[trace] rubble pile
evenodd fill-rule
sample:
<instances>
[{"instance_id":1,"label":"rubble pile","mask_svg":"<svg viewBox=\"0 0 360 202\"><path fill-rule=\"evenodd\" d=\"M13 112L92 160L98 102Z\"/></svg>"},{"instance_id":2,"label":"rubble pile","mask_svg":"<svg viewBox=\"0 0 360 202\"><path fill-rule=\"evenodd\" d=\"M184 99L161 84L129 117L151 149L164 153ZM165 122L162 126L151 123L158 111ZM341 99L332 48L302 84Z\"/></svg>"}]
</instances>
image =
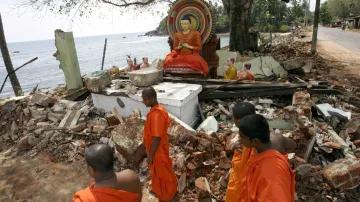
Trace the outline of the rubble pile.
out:
<instances>
[{"instance_id":1,"label":"rubble pile","mask_svg":"<svg viewBox=\"0 0 360 202\"><path fill-rule=\"evenodd\" d=\"M76 102L65 100L59 100L49 95L37 92L31 96L27 96L20 99L14 99L5 101L0 107L0 120L2 121L0 125L0 141L4 143L0 145L0 150L5 151L9 154L15 155L30 149L32 156L43 151L49 154L54 162L61 161L71 162L83 157L87 145L95 142L99 142L105 138L109 137L110 128L106 119L98 117L104 117L106 114L92 107L90 98L80 102ZM92 121L89 117L93 117ZM103 139L100 138L100 133Z\"/></svg>"}]
</instances>

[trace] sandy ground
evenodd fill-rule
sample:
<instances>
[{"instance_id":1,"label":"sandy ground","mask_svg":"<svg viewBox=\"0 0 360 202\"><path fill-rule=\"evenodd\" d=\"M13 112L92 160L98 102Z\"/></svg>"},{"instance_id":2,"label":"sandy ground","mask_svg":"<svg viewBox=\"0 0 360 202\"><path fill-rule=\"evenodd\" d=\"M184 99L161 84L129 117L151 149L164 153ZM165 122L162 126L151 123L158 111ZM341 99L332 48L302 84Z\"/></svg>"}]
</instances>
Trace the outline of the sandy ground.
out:
<instances>
[{"instance_id":1,"label":"sandy ground","mask_svg":"<svg viewBox=\"0 0 360 202\"><path fill-rule=\"evenodd\" d=\"M317 47L318 53L323 57L331 64L332 64L333 69L329 72L333 76L338 76L342 75L346 77L355 78L359 79L360 77L360 52L358 52L350 51L349 49L345 48L337 43L333 41L320 41Z\"/></svg>"},{"instance_id":2,"label":"sandy ground","mask_svg":"<svg viewBox=\"0 0 360 202\"><path fill-rule=\"evenodd\" d=\"M33 154L30 152L26 154L14 157L9 156L5 157L5 152L0 152L0 202L61 202L70 201L76 191L86 188L92 181L87 172L85 162L75 162L70 165L66 165L61 163L55 163L51 162L51 158L45 154ZM153 195L149 194L147 189L143 189L143 202L156 202L158 201Z\"/></svg>"}]
</instances>

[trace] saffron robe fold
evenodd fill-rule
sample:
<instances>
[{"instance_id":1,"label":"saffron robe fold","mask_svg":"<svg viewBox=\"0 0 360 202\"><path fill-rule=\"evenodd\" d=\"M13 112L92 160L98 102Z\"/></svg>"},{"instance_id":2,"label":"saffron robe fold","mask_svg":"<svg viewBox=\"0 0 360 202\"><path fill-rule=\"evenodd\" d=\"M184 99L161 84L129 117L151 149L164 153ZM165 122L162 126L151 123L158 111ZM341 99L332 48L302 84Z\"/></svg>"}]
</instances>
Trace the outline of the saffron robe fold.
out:
<instances>
[{"instance_id":1,"label":"saffron robe fold","mask_svg":"<svg viewBox=\"0 0 360 202\"><path fill-rule=\"evenodd\" d=\"M72 202L137 202L139 197L139 194L125 191L108 188L100 187L94 187L95 183L92 183L89 187L83 190L76 192L74 196L73 197Z\"/></svg>"},{"instance_id":2,"label":"saffron robe fold","mask_svg":"<svg viewBox=\"0 0 360 202\"><path fill-rule=\"evenodd\" d=\"M152 178L152 190L157 196L159 200L170 201L175 195L177 191L177 179L172 169L172 160L169 154L169 147L167 131L171 121L167 111L166 111L162 105L159 104L154 107L152 107L150 111L147 115L147 119L144 128L144 132L143 136L144 142L146 148L146 152L149 154L152 142L154 137L160 137L161 139L160 144L158 148L153 157L153 164L149 165L151 178Z\"/></svg>"},{"instance_id":3,"label":"saffron robe fold","mask_svg":"<svg viewBox=\"0 0 360 202\"><path fill-rule=\"evenodd\" d=\"M277 202L295 202L295 177L294 173L290 167L286 155L283 155L277 151L273 150L269 150L261 153L255 153L251 158L249 162L245 177L242 183L243 187L240 194L240 198L241 202L262 202L266 201Z\"/></svg>"},{"instance_id":4,"label":"saffron robe fold","mask_svg":"<svg viewBox=\"0 0 360 202\"><path fill-rule=\"evenodd\" d=\"M235 66L233 65L231 65L231 67L230 65L224 74L224 78L228 80L238 80L237 74L237 70Z\"/></svg>"},{"instance_id":5,"label":"saffron robe fold","mask_svg":"<svg viewBox=\"0 0 360 202\"><path fill-rule=\"evenodd\" d=\"M242 182L245 177L246 171L248 164L249 161L251 157L255 153L253 149L243 146L242 154L237 150L234 151L234 153L232 161L232 168L230 174L229 181L226 193L226 197L225 201L228 202L240 202L240 194L242 187Z\"/></svg>"},{"instance_id":6,"label":"saffron robe fold","mask_svg":"<svg viewBox=\"0 0 360 202\"><path fill-rule=\"evenodd\" d=\"M199 55L202 49L202 45L201 34L196 31L191 31L187 34L180 32L176 33L174 39L174 44L173 51L166 56L163 66L163 69L166 69L167 66L177 66L188 67L194 70L202 72L206 76L209 70L207 62ZM184 47L179 50L176 50L180 43L181 42L186 43L194 48L190 49Z\"/></svg>"},{"instance_id":7,"label":"saffron robe fold","mask_svg":"<svg viewBox=\"0 0 360 202\"><path fill-rule=\"evenodd\" d=\"M247 72L241 73L239 75L239 79L247 78L245 79L247 80L255 80L253 73L249 71L245 71Z\"/></svg>"}]
</instances>

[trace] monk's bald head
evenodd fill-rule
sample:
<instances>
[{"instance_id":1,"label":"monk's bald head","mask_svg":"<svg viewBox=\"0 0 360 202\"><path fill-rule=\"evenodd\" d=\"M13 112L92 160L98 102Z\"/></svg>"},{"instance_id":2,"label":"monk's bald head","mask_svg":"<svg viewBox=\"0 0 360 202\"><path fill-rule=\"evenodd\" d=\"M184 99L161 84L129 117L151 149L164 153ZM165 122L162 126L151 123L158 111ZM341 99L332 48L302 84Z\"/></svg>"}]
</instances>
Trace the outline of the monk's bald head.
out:
<instances>
[{"instance_id":1,"label":"monk's bald head","mask_svg":"<svg viewBox=\"0 0 360 202\"><path fill-rule=\"evenodd\" d=\"M143 103L148 107L153 107L158 104L157 99L157 94L154 88L152 87L148 87L146 88L142 91L142 95Z\"/></svg>"},{"instance_id":2,"label":"monk's bald head","mask_svg":"<svg viewBox=\"0 0 360 202\"><path fill-rule=\"evenodd\" d=\"M245 117L256 113L255 106L252 104L248 102L237 102L233 108L233 116L240 119Z\"/></svg>"},{"instance_id":3,"label":"monk's bald head","mask_svg":"<svg viewBox=\"0 0 360 202\"><path fill-rule=\"evenodd\" d=\"M248 102L237 102L233 108L232 110L233 114L234 123L237 125L238 125L240 120L245 117L256 113L255 106Z\"/></svg>"},{"instance_id":4,"label":"monk's bald head","mask_svg":"<svg viewBox=\"0 0 360 202\"><path fill-rule=\"evenodd\" d=\"M85 157L86 161L88 165L89 166L93 168L95 172L104 173L113 171L113 165L114 159L113 152L112 148L108 145L104 144L96 144L91 146L86 150Z\"/></svg>"},{"instance_id":5,"label":"monk's bald head","mask_svg":"<svg viewBox=\"0 0 360 202\"><path fill-rule=\"evenodd\" d=\"M144 89L143 88L142 95L142 96L147 98L150 99L155 99L157 98L157 94L154 88L152 87L148 87Z\"/></svg>"}]
</instances>

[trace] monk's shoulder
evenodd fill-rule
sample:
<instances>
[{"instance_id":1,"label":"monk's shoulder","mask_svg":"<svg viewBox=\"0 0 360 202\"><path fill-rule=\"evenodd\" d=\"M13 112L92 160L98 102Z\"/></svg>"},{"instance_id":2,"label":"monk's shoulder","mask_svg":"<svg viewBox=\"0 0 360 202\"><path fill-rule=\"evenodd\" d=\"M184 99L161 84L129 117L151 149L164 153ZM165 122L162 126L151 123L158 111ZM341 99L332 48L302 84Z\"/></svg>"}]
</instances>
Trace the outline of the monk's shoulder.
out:
<instances>
[{"instance_id":1,"label":"monk's shoulder","mask_svg":"<svg viewBox=\"0 0 360 202\"><path fill-rule=\"evenodd\" d=\"M133 193L138 193L141 186L140 180L136 173L133 171L128 169L117 173L116 172L118 184L118 189L126 191Z\"/></svg>"}]
</instances>

